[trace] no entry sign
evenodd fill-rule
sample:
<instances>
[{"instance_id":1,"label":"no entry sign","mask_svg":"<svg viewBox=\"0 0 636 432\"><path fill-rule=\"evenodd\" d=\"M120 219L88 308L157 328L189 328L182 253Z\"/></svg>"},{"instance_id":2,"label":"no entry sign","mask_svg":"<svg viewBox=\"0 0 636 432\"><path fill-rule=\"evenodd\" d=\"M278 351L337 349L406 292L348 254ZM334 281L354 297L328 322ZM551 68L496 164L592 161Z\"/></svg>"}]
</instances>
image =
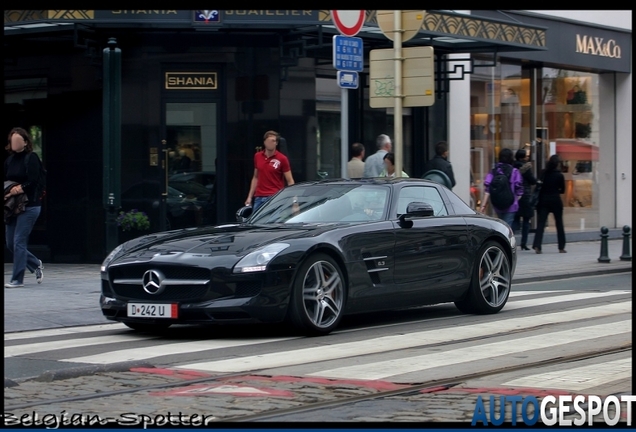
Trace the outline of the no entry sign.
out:
<instances>
[{"instance_id":1,"label":"no entry sign","mask_svg":"<svg viewBox=\"0 0 636 432\"><path fill-rule=\"evenodd\" d=\"M355 36L360 30L364 24L366 15L364 10L332 10L331 13L332 20L340 33L345 36Z\"/></svg>"}]
</instances>

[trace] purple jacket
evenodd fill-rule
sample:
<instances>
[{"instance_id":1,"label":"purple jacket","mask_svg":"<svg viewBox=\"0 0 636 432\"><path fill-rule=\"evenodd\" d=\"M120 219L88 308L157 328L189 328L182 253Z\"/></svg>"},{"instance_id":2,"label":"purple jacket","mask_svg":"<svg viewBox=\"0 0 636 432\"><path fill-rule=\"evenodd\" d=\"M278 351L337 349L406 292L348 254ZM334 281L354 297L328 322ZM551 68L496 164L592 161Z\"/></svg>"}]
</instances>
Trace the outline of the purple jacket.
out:
<instances>
[{"instance_id":1,"label":"purple jacket","mask_svg":"<svg viewBox=\"0 0 636 432\"><path fill-rule=\"evenodd\" d=\"M518 200L524 193L523 179L518 169L512 167L512 172L510 178L510 183L513 193L517 198L514 202L509 208L505 209L500 209L494 208L499 213L504 213L517 212L519 207ZM486 177L484 181L485 192L489 194L489 187L491 182L493 178L492 169ZM496 167L497 173L503 173L501 167L502 163L497 163Z\"/></svg>"}]
</instances>

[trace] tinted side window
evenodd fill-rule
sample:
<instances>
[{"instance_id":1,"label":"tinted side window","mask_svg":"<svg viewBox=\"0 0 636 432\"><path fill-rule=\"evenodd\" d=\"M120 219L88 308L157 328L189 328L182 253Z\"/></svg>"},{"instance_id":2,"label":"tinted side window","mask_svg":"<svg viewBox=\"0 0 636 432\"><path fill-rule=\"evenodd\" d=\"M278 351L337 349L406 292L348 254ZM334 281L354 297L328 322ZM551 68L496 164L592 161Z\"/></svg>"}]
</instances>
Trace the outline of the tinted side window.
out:
<instances>
[{"instance_id":1,"label":"tinted side window","mask_svg":"<svg viewBox=\"0 0 636 432\"><path fill-rule=\"evenodd\" d=\"M400 215L405 213L407 207L410 202L424 202L430 204L433 208L435 216L446 216L448 213L441 196L435 187L428 186L406 186L400 190L397 203L397 214Z\"/></svg>"},{"instance_id":2,"label":"tinted side window","mask_svg":"<svg viewBox=\"0 0 636 432\"><path fill-rule=\"evenodd\" d=\"M450 201L453 208L455 214L460 215L476 214L476 212L472 209L456 195L450 191L445 191L449 201Z\"/></svg>"}]
</instances>

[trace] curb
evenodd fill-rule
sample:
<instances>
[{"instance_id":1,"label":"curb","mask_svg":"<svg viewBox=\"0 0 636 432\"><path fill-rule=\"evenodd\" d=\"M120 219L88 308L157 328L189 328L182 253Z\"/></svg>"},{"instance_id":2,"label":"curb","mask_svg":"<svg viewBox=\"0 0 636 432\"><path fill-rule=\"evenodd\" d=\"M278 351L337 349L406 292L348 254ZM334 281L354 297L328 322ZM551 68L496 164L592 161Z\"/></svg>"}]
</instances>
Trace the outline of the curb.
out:
<instances>
[{"instance_id":1,"label":"curb","mask_svg":"<svg viewBox=\"0 0 636 432\"><path fill-rule=\"evenodd\" d=\"M632 273L632 267L619 267L621 268L602 269L582 271L575 273L554 274L542 276L524 276L517 278L513 277L512 283L523 283L544 281L551 280L559 280L580 277L601 275L605 274L626 273Z\"/></svg>"},{"instance_id":2,"label":"curb","mask_svg":"<svg viewBox=\"0 0 636 432\"><path fill-rule=\"evenodd\" d=\"M106 372L126 372L133 368L141 367L148 368L154 368L155 366L145 361L127 361L103 365L93 365L74 367L50 371L46 371L35 377L31 377L16 381L5 378L5 388L17 385L21 382L35 381L38 382L49 382L74 378ZM11 385L7 385L8 381Z\"/></svg>"}]
</instances>

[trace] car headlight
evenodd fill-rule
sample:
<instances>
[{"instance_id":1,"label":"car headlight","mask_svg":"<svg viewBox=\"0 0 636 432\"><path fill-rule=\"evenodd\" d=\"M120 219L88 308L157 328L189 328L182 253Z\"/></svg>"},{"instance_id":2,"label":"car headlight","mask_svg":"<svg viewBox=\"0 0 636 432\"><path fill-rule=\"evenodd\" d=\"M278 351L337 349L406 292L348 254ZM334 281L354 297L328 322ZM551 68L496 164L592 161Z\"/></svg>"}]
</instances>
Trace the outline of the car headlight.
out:
<instances>
[{"instance_id":1,"label":"car headlight","mask_svg":"<svg viewBox=\"0 0 636 432\"><path fill-rule=\"evenodd\" d=\"M116 257L123 248L123 244L121 244L111 251L111 253L106 257L101 266L101 272L105 272L108 266L112 260Z\"/></svg>"},{"instance_id":2,"label":"car headlight","mask_svg":"<svg viewBox=\"0 0 636 432\"><path fill-rule=\"evenodd\" d=\"M248 254L239 261L235 266L233 272L236 273L244 273L265 271L269 262L279 253L290 246L288 243L273 243Z\"/></svg>"}]
</instances>

